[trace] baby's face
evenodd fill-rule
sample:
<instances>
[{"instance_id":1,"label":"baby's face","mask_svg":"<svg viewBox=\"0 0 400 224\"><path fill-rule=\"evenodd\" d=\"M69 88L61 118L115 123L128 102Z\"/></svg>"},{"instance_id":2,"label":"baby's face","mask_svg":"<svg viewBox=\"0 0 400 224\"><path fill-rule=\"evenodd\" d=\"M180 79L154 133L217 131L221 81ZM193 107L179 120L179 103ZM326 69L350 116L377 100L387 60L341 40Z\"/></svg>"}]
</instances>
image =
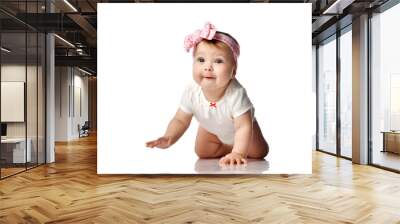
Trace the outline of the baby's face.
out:
<instances>
[{"instance_id":1,"label":"baby's face","mask_svg":"<svg viewBox=\"0 0 400 224\"><path fill-rule=\"evenodd\" d=\"M207 89L216 89L228 86L230 80L234 77L233 73L235 68L233 58L229 49L219 48L213 45L204 42L200 42L197 46L196 51L194 56L193 67L193 77L197 84L199 84L202 88Z\"/></svg>"}]
</instances>

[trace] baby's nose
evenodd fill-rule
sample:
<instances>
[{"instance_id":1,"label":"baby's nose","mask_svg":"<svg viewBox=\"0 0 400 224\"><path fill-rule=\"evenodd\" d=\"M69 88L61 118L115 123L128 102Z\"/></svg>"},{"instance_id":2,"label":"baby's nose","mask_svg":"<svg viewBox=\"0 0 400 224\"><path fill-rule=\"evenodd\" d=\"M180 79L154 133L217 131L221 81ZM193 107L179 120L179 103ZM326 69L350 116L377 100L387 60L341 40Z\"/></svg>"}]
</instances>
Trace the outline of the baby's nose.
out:
<instances>
[{"instance_id":1,"label":"baby's nose","mask_svg":"<svg viewBox=\"0 0 400 224\"><path fill-rule=\"evenodd\" d=\"M211 63L206 64L204 66L204 70L207 71L211 71L212 70L212 66Z\"/></svg>"}]
</instances>

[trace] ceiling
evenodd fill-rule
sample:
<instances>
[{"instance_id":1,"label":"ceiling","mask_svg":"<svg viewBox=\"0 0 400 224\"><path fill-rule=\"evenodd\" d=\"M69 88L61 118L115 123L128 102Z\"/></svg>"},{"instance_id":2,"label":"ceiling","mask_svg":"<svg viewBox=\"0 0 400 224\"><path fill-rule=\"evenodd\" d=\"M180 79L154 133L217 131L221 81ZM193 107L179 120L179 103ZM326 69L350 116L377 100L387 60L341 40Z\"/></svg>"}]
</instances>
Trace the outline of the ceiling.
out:
<instances>
[{"instance_id":1,"label":"ceiling","mask_svg":"<svg viewBox=\"0 0 400 224\"><path fill-rule=\"evenodd\" d=\"M97 3L120 3L155 2L183 2L181 1L165 1L113 0L47 0L50 5L46 8L46 0L23 1L12 0L0 0L0 15L1 29L4 34L2 38L8 38L7 43L16 49L24 50L25 49L17 46L25 46L25 40L23 36L27 27L29 31L50 32L55 32L60 38L55 38L56 65L80 66L96 74L97 54ZM312 3L312 31L313 43L315 44L336 32L337 27L345 26L351 23L351 17L380 6L388 0L256 0L252 1L240 1L238 2L271 3ZM27 52L33 52L32 48L36 48L36 42L32 41L28 46ZM217 2L210 0L200 0L198 1L187 1L190 2ZM338 20L344 21L337 25ZM65 40L72 44L67 43L61 39ZM220 2L229 2L227 1L217 1ZM338 1L339 5L334 3ZM52 13L49 13L51 7Z\"/></svg>"}]
</instances>

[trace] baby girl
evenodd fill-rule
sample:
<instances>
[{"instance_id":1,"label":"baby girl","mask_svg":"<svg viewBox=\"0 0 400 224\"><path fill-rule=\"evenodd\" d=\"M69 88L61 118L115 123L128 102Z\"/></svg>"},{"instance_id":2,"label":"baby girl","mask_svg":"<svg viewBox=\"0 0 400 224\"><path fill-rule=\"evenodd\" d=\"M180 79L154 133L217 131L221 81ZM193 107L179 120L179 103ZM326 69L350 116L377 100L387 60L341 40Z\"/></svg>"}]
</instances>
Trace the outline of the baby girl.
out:
<instances>
[{"instance_id":1,"label":"baby girl","mask_svg":"<svg viewBox=\"0 0 400 224\"><path fill-rule=\"evenodd\" d=\"M194 82L186 88L182 97L180 106L173 118L170 122L164 135L157 139L146 143L146 147L155 147L163 149L170 147L182 136L189 126L193 116L198 120L199 124L195 145L195 151L199 158L220 158L219 165L247 164L246 158L263 159L268 153L269 147L254 116L254 108L244 89L236 78L237 65L240 52L239 44L231 35L218 31L211 23L206 23L205 28L196 31L185 38L185 47L188 52L193 48L193 76Z\"/></svg>"}]
</instances>

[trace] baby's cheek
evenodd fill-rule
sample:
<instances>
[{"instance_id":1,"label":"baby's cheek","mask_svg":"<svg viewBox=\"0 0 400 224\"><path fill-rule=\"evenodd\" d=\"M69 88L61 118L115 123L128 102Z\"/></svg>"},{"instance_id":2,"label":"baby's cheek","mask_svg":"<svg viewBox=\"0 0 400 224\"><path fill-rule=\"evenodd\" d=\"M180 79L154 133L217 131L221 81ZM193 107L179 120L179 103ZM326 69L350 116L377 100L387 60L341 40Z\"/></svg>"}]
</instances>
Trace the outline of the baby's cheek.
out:
<instances>
[{"instance_id":1,"label":"baby's cheek","mask_svg":"<svg viewBox=\"0 0 400 224\"><path fill-rule=\"evenodd\" d=\"M197 85L198 83L199 85L200 79L199 75L193 75L193 80L196 81Z\"/></svg>"}]
</instances>

